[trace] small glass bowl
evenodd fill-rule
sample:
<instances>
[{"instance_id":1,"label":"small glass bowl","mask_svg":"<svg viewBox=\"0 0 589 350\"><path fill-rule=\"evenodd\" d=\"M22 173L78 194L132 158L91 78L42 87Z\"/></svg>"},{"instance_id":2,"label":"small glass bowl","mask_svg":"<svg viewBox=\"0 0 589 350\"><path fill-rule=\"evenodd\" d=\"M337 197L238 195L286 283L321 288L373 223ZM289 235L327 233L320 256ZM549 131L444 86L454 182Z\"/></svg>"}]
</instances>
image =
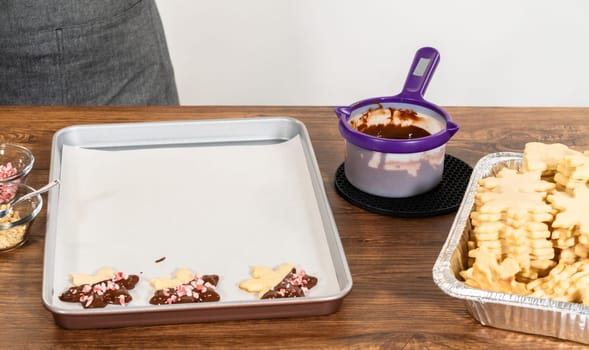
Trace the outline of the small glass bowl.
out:
<instances>
[{"instance_id":1,"label":"small glass bowl","mask_svg":"<svg viewBox=\"0 0 589 350\"><path fill-rule=\"evenodd\" d=\"M0 219L0 253L22 246L27 240L31 225L41 210L43 205L43 197L39 194L16 205L10 213ZM4 209L6 205L15 201L22 196L35 190L31 187L25 184L16 182L0 182L0 208Z\"/></svg>"},{"instance_id":2,"label":"small glass bowl","mask_svg":"<svg viewBox=\"0 0 589 350\"><path fill-rule=\"evenodd\" d=\"M33 167L35 159L33 153L25 147L13 144L1 143L0 146L0 182L5 182L9 181L26 183L27 176Z\"/></svg>"}]
</instances>

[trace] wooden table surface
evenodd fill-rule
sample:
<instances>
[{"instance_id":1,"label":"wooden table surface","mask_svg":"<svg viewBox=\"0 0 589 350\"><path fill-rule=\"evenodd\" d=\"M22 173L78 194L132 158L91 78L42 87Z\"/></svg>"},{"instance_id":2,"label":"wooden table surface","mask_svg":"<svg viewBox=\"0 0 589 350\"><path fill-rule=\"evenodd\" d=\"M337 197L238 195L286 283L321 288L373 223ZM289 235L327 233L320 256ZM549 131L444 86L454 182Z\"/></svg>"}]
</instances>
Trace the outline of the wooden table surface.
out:
<instances>
[{"instance_id":1,"label":"wooden table surface","mask_svg":"<svg viewBox=\"0 0 589 350\"><path fill-rule=\"evenodd\" d=\"M308 128L353 278L354 286L338 311L331 315L285 319L271 319L107 329L67 330L56 326L50 312L44 307L41 297L45 227L45 209L32 228L32 237L26 246L0 255L0 348L76 348L80 347L141 348L300 348L473 349L487 348L540 349L572 349L585 347L580 344L548 337L529 335L482 326L468 314L463 301L447 296L432 281L432 267L447 236L455 213L430 218L408 219L381 216L367 212L350 204L336 193L334 185L335 171L344 159L344 142L337 129L337 120L330 107L238 107L0 107L0 142L16 143L31 148L37 160L28 182L36 188L48 181L52 135L58 130L69 125L137 121L159 121L259 116L291 116L303 121ZM453 119L461 128L448 144L446 152L472 165L485 154L501 151L521 151L527 141L561 142L582 150L589 149L589 108L487 108L447 107Z\"/></svg>"}]
</instances>

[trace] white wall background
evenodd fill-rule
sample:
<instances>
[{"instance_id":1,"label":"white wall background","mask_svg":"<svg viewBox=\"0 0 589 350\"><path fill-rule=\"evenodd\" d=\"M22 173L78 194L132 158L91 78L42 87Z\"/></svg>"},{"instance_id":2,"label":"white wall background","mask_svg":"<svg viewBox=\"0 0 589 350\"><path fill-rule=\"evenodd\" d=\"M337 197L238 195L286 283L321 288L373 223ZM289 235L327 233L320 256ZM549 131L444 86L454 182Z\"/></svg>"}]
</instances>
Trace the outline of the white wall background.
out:
<instances>
[{"instance_id":1,"label":"white wall background","mask_svg":"<svg viewBox=\"0 0 589 350\"><path fill-rule=\"evenodd\" d=\"M433 46L439 50L441 57L440 63L425 95L426 99L443 106L589 106L589 92L586 85L589 80L589 0L576 0L336 0L157 0L167 35L182 105L344 105L368 97L394 95L401 90L415 51L422 46Z\"/></svg>"}]
</instances>

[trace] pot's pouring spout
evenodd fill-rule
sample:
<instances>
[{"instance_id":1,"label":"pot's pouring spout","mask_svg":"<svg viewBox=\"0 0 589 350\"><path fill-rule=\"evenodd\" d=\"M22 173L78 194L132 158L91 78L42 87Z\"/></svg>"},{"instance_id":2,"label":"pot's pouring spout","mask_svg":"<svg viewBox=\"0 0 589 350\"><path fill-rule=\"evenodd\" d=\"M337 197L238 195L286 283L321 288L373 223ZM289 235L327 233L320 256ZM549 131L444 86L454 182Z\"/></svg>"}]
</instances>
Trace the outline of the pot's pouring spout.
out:
<instances>
[{"instance_id":1,"label":"pot's pouring spout","mask_svg":"<svg viewBox=\"0 0 589 350\"><path fill-rule=\"evenodd\" d=\"M342 106L340 107L335 107L334 111L339 120L339 126L340 130L341 128L348 129L352 133L352 129L348 122L352 114L353 110L353 108L349 106Z\"/></svg>"},{"instance_id":2,"label":"pot's pouring spout","mask_svg":"<svg viewBox=\"0 0 589 350\"><path fill-rule=\"evenodd\" d=\"M336 107L334 111L338 118L344 122L348 121L347 120L350 116L352 112L352 108L351 108L347 106L342 106L344 107Z\"/></svg>"},{"instance_id":3,"label":"pot's pouring spout","mask_svg":"<svg viewBox=\"0 0 589 350\"><path fill-rule=\"evenodd\" d=\"M447 121L446 127L446 131L448 135L448 139L449 139L459 130L459 126L455 123L452 121Z\"/></svg>"}]
</instances>

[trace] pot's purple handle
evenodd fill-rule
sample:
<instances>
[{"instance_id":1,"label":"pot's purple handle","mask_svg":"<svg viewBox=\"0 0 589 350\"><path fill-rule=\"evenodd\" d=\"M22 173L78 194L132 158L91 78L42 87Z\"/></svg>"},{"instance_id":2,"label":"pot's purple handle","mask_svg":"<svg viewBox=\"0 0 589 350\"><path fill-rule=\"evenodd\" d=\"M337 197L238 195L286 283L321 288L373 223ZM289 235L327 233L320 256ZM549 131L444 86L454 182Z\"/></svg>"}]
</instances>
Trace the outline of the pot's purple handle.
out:
<instances>
[{"instance_id":1,"label":"pot's purple handle","mask_svg":"<svg viewBox=\"0 0 589 350\"><path fill-rule=\"evenodd\" d=\"M426 90L426 89L435 70L439 62L440 55L437 50L431 47L424 47L419 49L416 53L409 72L406 79L402 92L395 97L406 97L422 100Z\"/></svg>"}]
</instances>

